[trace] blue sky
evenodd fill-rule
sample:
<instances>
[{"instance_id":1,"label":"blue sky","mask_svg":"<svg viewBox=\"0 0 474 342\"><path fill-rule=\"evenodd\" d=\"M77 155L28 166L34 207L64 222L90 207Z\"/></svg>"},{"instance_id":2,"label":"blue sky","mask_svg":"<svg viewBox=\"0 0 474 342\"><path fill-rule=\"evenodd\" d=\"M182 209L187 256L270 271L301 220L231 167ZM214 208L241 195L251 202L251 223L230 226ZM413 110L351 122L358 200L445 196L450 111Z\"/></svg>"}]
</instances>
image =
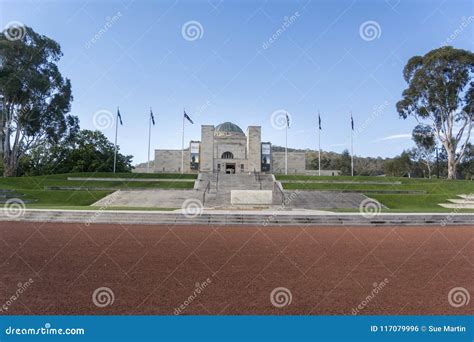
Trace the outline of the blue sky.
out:
<instances>
[{"instance_id":1,"label":"blue sky","mask_svg":"<svg viewBox=\"0 0 474 342\"><path fill-rule=\"evenodd\" d=\"M288 134L289 146L314 149L317 145L316 115L319 109L322 119L321 148L339 152L350 146L350 112L354 113L355 129L354 154L366 156L393 156L412 146L409 136L416 121L399 119L394 107L405 87L402 71L407 59L447 44L460 48L474 50L474 10L472 1L341 1L150 1L26 1L16 0L0 2L0 19L2 27L13 21L19 21L60 42L64 55L60 63L61 72L72 81L74 100L71 113L79 116L82 128L94 129L103 110L114 113L119 105L124 124L119 130L119 144L123 153L135 155L134 162L144 162L147 157L149 107L153 107L157 124L152 130L152 148L180 148L183 106L196 123L186 126L186 141L200 139L200 125L232 121L245 129L250 125L262 125L262 140L284 146L285 132L272 124L272 112L284 110L290 114L292 123ZM183 26L190 21L198 31L198 37L183 33ZM114 126L105 123L104 133L113 140ZM371 27L375 29L375 35L371 36Z\"/></svg>"}]
</instances>

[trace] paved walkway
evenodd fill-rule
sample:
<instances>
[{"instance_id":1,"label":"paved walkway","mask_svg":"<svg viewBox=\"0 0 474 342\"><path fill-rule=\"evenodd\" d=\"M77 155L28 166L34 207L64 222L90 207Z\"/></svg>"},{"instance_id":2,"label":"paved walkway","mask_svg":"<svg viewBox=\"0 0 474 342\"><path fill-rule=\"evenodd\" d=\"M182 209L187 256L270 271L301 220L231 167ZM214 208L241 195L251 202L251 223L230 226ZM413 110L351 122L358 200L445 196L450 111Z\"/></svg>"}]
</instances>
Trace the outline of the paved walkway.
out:
<instances>
[{"instance_id":1,"label":"paved walkway","mask_svg":"<svg viewBox=\"0 0 474 342\"><path fill-rule=\"evenodd\" d=\"M120 207L130 207L153 208L181 208L187 199L195 199L202 202L203 193L195 190L179 190L157 189L151 189L149 190L119 190L105 197L93 204L93 206Z\"/></svg>"}]
</instances>

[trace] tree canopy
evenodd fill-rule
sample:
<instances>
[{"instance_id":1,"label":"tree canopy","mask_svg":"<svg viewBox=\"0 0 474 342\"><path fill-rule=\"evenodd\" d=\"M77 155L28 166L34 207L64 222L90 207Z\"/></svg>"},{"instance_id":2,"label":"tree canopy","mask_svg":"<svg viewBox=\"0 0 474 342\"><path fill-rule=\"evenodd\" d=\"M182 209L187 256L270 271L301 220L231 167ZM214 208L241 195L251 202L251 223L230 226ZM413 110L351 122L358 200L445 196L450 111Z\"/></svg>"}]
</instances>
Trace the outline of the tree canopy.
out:
<instances>
[{"instance_id":1,"label":"tree canopy","mask_svg":"<svg viewBox=\"0 0 474 342\"><path fill-rule=\"evenodd\" d=\"M109 172L113 171L113 163L115 148L113 143L109 141L101 131L81 130L78 133L68 137L58 144L47 144L35 147L29 154L22 158L21 165L21 173L28 175L37 175L57 173L84 172ZM130 172L132 168L132 156L128 155L123 155L117 152L116 172Z\"/></svg>"},{"instance_id":2,"label":"tree canopy","mask_svg":"<svg viewBox=\"0 0 474 342\"><path fill-rule=\"evenodd\" d=\"M412 57L404 68L403 75L409 87L403 91L402 98L397 104L397 110L401 118L414 117L418 123L415 131L432 131L446 150L448 161L448 178L456 178L456 168L463 159L473 126L474 118L474 54L470 51L463 50L450 47L443 47L430 51L426 55Z\"/></svg>"},{"instance_id":3,"label":"tree canopy","mask_svg":"<svg viewBox=\"0 0 474 342\"><path fill-rule=\"evenodd\" d=\"M62 55L59 44L53 40L35 32L29 27L22 27L24 34L16 39L11 39L6 31L0 33L0 92L3 96L4 104L0 119L1 139L3 150L4 176L14 176L17 172L19 158L32 149L46 142L52 144L56 143L65 135L78 129L78 118L69 114L72 97L70 80L62 76L57 65Z\"/></svg>"}]
</instances>

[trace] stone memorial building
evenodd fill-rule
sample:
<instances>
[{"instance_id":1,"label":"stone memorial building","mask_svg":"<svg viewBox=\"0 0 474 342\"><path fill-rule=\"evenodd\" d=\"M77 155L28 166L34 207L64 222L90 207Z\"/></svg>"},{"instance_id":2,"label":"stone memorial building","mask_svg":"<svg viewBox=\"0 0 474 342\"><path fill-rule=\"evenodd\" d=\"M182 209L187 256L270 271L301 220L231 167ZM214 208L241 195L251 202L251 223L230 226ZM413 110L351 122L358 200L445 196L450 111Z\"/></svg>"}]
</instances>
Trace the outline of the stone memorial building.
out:
<instances>
[{"instance_id":1,"label":"stone memorial building","mask_svg":"<svg viewBox=\"0 0 474 342\"><path fill-rule=\"evenodd\" d=\"M182 160L182 150L156 149L155 153L154 172L178 173L201 172L218 172L233 173L252 172L285 173L285 152L277 152L272 150L271 142L261 142L261 126L249 126L245 132L235 124L228 121L216 126L206 125L201 125L201 139L197 141L190 141L189 147L184 150L184 170L181 170ZM305 152L288 152L288 174L305 174Z\"/></svg>"}]
</instances>

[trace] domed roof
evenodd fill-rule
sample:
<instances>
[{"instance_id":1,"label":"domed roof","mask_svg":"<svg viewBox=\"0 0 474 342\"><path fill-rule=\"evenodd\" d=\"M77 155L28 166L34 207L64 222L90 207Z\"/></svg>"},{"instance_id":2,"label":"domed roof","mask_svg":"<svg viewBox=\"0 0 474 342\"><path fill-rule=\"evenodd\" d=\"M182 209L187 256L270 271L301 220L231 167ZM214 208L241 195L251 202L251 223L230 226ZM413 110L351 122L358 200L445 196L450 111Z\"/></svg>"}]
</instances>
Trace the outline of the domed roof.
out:
<instances>
[{"instance_id":1,"label":"domed roof","mask_svg":"<svg viewBox=\"0 0 474 342\"><path fill-rule=\"evenodd\" d=\"M218 135L222 134L231 133L242 135L244 135L244 133L242 129L240 127L233 123L229 122L225 122L215 127L215 133L219 134Z\"/></svg>"}]
</instances>

